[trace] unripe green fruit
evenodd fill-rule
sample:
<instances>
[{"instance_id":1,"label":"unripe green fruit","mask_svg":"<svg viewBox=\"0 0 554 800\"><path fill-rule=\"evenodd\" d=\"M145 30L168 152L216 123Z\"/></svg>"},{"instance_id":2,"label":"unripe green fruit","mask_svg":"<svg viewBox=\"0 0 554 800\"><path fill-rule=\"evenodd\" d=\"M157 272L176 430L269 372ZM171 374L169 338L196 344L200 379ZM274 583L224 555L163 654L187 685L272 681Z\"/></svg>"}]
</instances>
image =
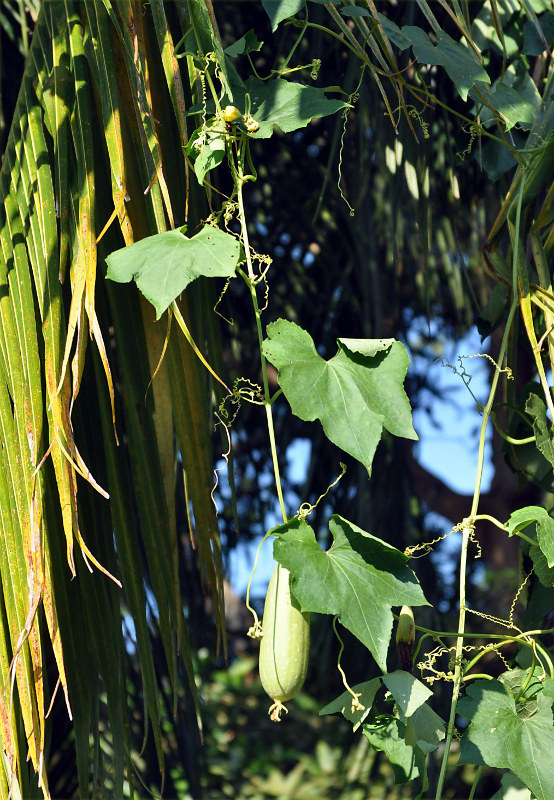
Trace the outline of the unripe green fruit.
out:
<instances>
[{"instance_id":1,"label":"unripe green fruit","mask_svg":"<svg viewBox=\"0 0 554 800\"><path fill-rule=\"evenodd\" d=\"M270 581L264 606L263 625L263 635L260 648L259 665L260 679L265 690L274 702L269 711L272 720L279 721L281 711L286 711L283 703L291 699L301 688L305 679L308 663L310 636L308 613L303 613L291 603L289 571L277 564Z\"/></svg>"}]
</instances>

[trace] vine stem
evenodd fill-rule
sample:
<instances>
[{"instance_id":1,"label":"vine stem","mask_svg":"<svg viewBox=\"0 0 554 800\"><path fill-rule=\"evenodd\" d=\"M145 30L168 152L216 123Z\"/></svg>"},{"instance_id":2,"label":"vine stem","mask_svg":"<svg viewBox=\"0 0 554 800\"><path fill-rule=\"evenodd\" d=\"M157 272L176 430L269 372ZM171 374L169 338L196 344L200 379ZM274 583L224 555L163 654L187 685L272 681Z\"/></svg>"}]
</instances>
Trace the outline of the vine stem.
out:
<instances>
[{"instance_id":1,"label":"vine stem","mask_svg":"<svg viewBox=\"0 0 554 800\"><path fill-rule=\"evenodd\" d=\"M513 248L512 281L512 300L501 344L492 379L487 403L483 408L483 416L480 433L476 480L470 515L463 522L463 534L460 558L459 587L459 610L458 631L459 637L456 642L454 677L451 704L444 751L436 792L435 800L441 800L449 755L454 734L454 727L457 703L463 676L463 654L466 608L466 574L468 545L477 512L479 502L484 461L486 428L492 412L493 403L507 348L510 331L518 303L518 281L517 260L522 201L526 175L523 171L520 192L516 211L515 228L515 242Z\"/></svg>"},{"instance_id":2,"label":"vine stem","mask_svg":"<svg viewBox=\"0 0 554 800\"><path fill-rule=\"evenodd\" d=\"M480 435L476 481L470 515L463 521L463 535L460 558L458 637L456 643L454 679L451 704L444 752L436 791L435 800L441 800L449 755L453 737L456 708L462 680L462 664L465 627L466 603L466 576L468 544L473 528L473 520L476 515L479 501L484 460L486 426L490 416L503 361L507 347L509 333L515 312L518 305L517 293L513 298L492 380L488 399L483 411L483 416Z\"/></svg>"},{"instance_id":3,"label":"vine stem","mask_svg":"<svg viewBox=\"0 0 554 800\"><path fill-rule=\"evenodd\" d=\"M264 396L264 406L266 414L272 461L277 493L283 521L287 522L287 518L283 495L278 462L273 422L271 401L267 371L267 364L263 351L263 334L261 320L261 313L257 299L256 282L252 261L243 197L245 149L240 147L236 172L236 181L237 199L241 232L247 267L247 283L250 291L255 317L261 365Z\"/></svg>"},{"instance_id":4,"label":"vine stem","mask_svg":"<svg viewBox=\"0 0 554 800\"><path fill-rule=\"evenodd\" d=\"M479 766L476 772L473 783L471 789L469 800L473 800L477 786L478 785L481 774L483 767Z\"/></svg>"}]
</instances>

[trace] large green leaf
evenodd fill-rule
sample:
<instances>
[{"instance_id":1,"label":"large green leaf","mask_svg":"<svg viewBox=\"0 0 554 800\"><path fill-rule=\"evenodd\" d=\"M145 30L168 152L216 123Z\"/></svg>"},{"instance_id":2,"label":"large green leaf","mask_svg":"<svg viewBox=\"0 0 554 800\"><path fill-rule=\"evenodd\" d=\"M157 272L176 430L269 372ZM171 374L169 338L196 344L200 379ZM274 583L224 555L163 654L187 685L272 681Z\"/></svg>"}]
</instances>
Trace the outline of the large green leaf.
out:
<instances>
[{"instance_id":1,"label":"large green leaf","mask_svg":"<svg viewBox=\"0 0 554 800\"><path fill-rule=\"evenodd\" d=\"M391 719L384 725L365 725L363 729L364 735L374 749L385 753L392 767L397 785L412 781L425 773L425 753L418 748L408 745L405 740L406 726L399 719ZM418 794L417 796L411 795L415 800L422 795Z\"/></svg>"},{"instance_id":2,"label":"large green leaf","mask_svg":"<svg viewBox=\"0 0 554 800\"><path fill-rule=\"evenodd\" d=\"M544 554L549 567L554 566L554 520L543 507L536 506L529 506L522 509L519 509L511 514L507 524L510 536L525 528L535 521L536 527L537 542Z\"/></svg>"},{"instance_id":3,"label":"large green leaf","mask_svg":"<svg viewBox=\"0 0 554 800\"><path fill-rule=\"evenodd\" d=\"M107 278L122 283L134 280L142 293L155 307L158 318L190 283L198 277L233 277L239 259L240 243L236 238L207 224L198 234L189 239L184 234L183 229L176 229L148 237L130 246L111 253L106 259L108 265Z\"/></svg>"},{"instance_id":4,"label":"large green leaf","mask_svg":"<svg viewBox=\"0 0 554 800\"><path fill-rule=\"evenodd\" d=\"M326 97L324 89L292 82L282 79L277 79L264 82L255 77L250 77L246 83L246 90L250 96L252 114L260 128L252 134L254 138L269 138L277 126L284 134L305 127L312 119L330 115L348 107L348 103L341 100L330 99Z\"/></svg>"},{"instance_id":5,"label":"large green leaf","mask_svg":"<svg viewBox=\"0 0 554 800\"><path fill-rule=\"evenodd\" d=\"M538 694L535 713L520 715L512 691L498 680L486 681L478 680L467 688L467 696L458 703L458 713L472 721L461 742L460 762L510 769L525 783L538 800L551 800L554 796L554 773L552 769L552 754L554 747L554 731L552 709L552 697L547 697L543 691Z\"/></svg>"},{"instance_id":6,"label":"large green leaf","mask_svg":"<svg viewBox=\"0 0 554 800\"><path fill-rule=\"evenodd\" d=\"M383 676L382 681L389 690L397 705L396 714L405 727L404 736L407 745L415 748L415 752L428 753L434 751L445 735L445 727L444 722L430 707L427 702L432 695L432 691L409 673L402 670L397 670L390 674Z\"/></svg>"},{"instance_id":7,"label":"large green leaf","mask_svg":"<svg viewBox=\"0 0 554 800\"><path fill-rule=\"evenodd\" d=\"M432 691L408 672L401 670L400 669L383 677L383 682L386 686L393 696L401 711L406 717L410 717L419 708L432 696Z\"/></svg>"},{"instance_id":8,"label":"large green leaf","mask_svg":"<svg viewBox=\"0 0 554 800\"><path fill-rule=\"evenodd\" d=\"M356 708L352 707L353 696L350 692L346 691L322 708L319 713L321 716L329 714L334 714L341 713L347 721L351 722L353 726L353 733L357 730L371 711L375 697L382 685L380 678L375 678L368 681L354 685L352 689L357 698L360 705Z\"/></svg>"},{"instance_id":9,"label":"large green leaf","mask_svg":"<svg viewBox=\"0 0 554 800\"><path fill-rule=\"evenodd\" d=\"M275 529L274 557L292 573L291 588L303 611L337 615L342 625L350 630L370 651L382 670L386 672L386 657L393 623L392 606L411 605L418 606L428 604L414 573L407 565L408 559L400 551L337 515L332 515L329 526L334 542L326 553L317 542L313 529L304 521L295 519Z\"/></svg>"},{"instance_id":10,"label":"large green leaf","mask_svg":"<svg viewBox=\"0 0 554 800\"><path fill-rule=\"evenodd\" d=\"M491 88L485 81L476 80L470 94L479 104L484 104L484 118L480 121L484 124L488 122L494 124L495 118L491 111L489 118L487 109L493 109L503 120L508 131L519 123L532 123L535 117L536 111L534 105L514 88L503 81L496 81Z\"/></svg>"},{"instance_id":11,"label":"large green leaf","mask_svg":"<svg viewBox=\"0 0 554 800\"><path fill-rule=\"evenodd\" d=\"M554 437L552 431L548 425L546 415L546 406L543 400L537 394L531 393L526 403L525 408L526 413L532 417L533 423L533 431L536 438L536 446L547 460L554 468Z\"/></svg>"},{"instance_id":12,"label":"large green leaf","mask_svg":"<svg viewBox=\"0 0 554 800\"><path fill-rule=\"evenodd\" d=\"M401 32L411 43L416 57L421 63L433 65L442 65L455 85L458 92L464 101L467 100L467 96L475 81L483 81L490 84L490 79L485 69L479 62L473 51L457 42L442 30L437 32L437 46L433 45L427 33L417 26L403 26Z\"/></svg>"},{"instance_id":13,"label":"large green leaf","mask_svg":"<svg viewBox=\"0 0 554 800\"><path fill-rule=\"evenodd\" d=\"M305 421L320 420L326 435L332 442L359 460L370 471L374 454L384 428L394 435L417 440L412 423L410 404L402 386L409 363L404 345L393 340L364 340L338 339L339 352L328 362L318 354L310 335L296 324L281 319L267 327L268 338L264 341L263 352L268 359L279 371L279 383L295 414Z\"/></svg>"},{"instance_id":14,"label":"large green leaf","mask_svg":"<svg viewBox=\"0 0 554 800\"><path fill-rule=\"evenodd\" d=\"M262 0L262 5L270 20L273 32L276 30L280 22L288 18L293 16L301 10L305 5L305 0Z\"/></svg>"}]
</instances>

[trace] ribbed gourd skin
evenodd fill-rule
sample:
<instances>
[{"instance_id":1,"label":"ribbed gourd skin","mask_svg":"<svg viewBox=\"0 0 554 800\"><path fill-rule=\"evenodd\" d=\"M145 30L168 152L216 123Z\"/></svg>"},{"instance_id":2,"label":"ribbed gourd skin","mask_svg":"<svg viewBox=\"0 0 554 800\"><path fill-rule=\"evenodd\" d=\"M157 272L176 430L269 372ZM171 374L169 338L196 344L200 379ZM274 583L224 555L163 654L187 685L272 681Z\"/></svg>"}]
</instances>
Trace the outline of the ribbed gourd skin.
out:
<instances>
[{"instance_id":1,"label":"ribbed gourd skin","mask_svg":"<svg viewBox=\"0 0 554 800\"><path fill-rule=\"evenodd\" d=\"M302 688L307 672L310 638L309 614L301 612L291 604L289 581L289 571L277 564L270 581L265 602L263 620L263 635L260 648L259 665L260 678L265 691L275 702L282 703L290 699Z\"/></svg>"}]
</instances>

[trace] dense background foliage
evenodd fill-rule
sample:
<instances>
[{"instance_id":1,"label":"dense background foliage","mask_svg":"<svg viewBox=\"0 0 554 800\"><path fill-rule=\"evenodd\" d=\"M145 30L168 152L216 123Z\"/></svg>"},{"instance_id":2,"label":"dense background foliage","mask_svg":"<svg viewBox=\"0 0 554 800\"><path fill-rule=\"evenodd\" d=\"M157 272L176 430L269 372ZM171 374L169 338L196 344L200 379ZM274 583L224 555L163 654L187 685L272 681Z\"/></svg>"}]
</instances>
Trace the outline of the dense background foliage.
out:
<instances>
[{"instance_id":1,"label":"dense background foliage","mask_svg":"<svg viewBox=\"0 0 554 800\"><path fill-rule=\"evenodd\" d=\"M90 577L79 554L74 582L65 563L67 521L64 528L56 486L64 485L64 455L44 467L45 515L60 626L69 643L64 658L76 725L70 723L60 692L42 725L47 744L45 758L52 797L108 796L129 794L125 761L139 796L142 784L169 797L410 797L410 789L394 788L394 774L365 739L356 739L342 720L318 716L316 711L343 689L336 668L338 645L323 620L314 619L310 668L305 689L280 730L271 725L255 674L256 648L244 636L249 623L223 574L235 550L259 539L277 520L265 420L258 407L243 405L233 425L232 473L221 472L216 523L211 504L212 460L217 463L227 444L210 419L221 397L173 326L164 367L152 382L167 330L133 289L104 281L104 256L126 243L186 222L193 231L232 189L224 168L210 173L207 193L187 168L183 146L201 118L181 113L202 98L190 59L172 60L164 46L176 43L190 27L197 3L115 3L111 21L100 3L2 4L3 197L14 191L23 220L37 218L13 167L22 141L40 166L63 163L60 176L53 173L59 223L50 220L56 263L45 265L50 278L67 269L68 278L53 302L61 305L59 340L50 351L39 332L37 346L43 375L35 389L54 401L46 364L55 364L57 384L83 238L80 221L90 213L97 238L115 209L115 221L99 242L96 284L87 272L78 315L80 331L71 381L68 372L61 396L73 407L64 442L76 444L94 478L111 493L111 507L79 478L79 527L93 554L124 583L124 595L97 570ZM353 104L347 115L325 116L294 132L251 142L259 180L244 193L252 247L274 258L264 325L282 316L306 327L324 357L335 354L337 337L396 337L407 345L414 365L405 384L413 407L434 415L442 399L429 366L455 340L477 324L496 355L506 294L494 254L509 257L509 230L489 238L515 174L516 163L506 146L472 125L474 100L464 101L450 76L441 66L417 64L410 47L396 52L398 74L427 87L440 102L404 99L412 113L405 113L393 83L384 81L395 125L386 111L378 82L360 77L360 59L343 42L314 26L299 42L290 65L308 65L290 78L321 87L339 86ZM347 473L332 491L332 508L401 550L441 535L467 514L471 500L420 466L413 443L384 434L371 474L328 441L318 425L301 422L283 402L274 411L285 496L291 508L317 499L346 461ZM495 77L509 65L511 79L532 106L552 68L550 54L529 26L538 14L551 46L554 27L550 2L462 2L485 68ZM223 281L216 288L199 282L187 290L181 306L197 341L229 385L241 375L259 381L257 345L245 288L231 284L212 315ZM264 48L233 60L244 78L254 69L262 76L281 66L298 34L298 27L282 23L275 33L262 3L220 1L213 6L224 48L252 28ZM501 520L526 503L548 503L553 470L519 457L496 433L492 439L493 482L481 499L486 512ZM479 531L483 558L470 561L469 603L476 610L505 617L518 586L519 552L490 528ZM432 606L418 613L419 623L442 631L455 627L457 597L452 585L456 556L441 559L419 558L416 571ZM68 120L65 158L53 130L46 130L37 161L36 107L49 110L52 74L60 81L54 94L70 106L81 93L89 106ZM377 3L392 23L427 27L429 5L438 27L458 41L459 27L444 3ZM517 388L506 403L523 409L521 397L537 376L522 325L510 344L517 361ZM351 684L378 674L366 650L349 634L342 663ZM48 676L44 690L48 701L56 684L61 659L44 618L39 621ZM32 763L26 765L26 739L20 726L15 742L24 797L38 794ZM552 607L552 591L532 580L528 613L540 617ZM114 443L102 340L113 379L119 448ZM523 147L532 120L521 120L504 136L512 148ZM467 797L473 774L453 773L448 796ZM320 503L310 521L324 540L330 504ZM327 6L310 2L310 21L333 27ZM492 769L479 784L480 797L492 797L500 782ZM306 472L291 463L297 442L309 442ZM45 406L43 457L57 423ZM43 314L36 291L25 308L27 319ZM535 206L552 195L546 168ZM177 65L184 89L181 96L167 75ZM224 599L228 618L227 645L222 645L221 614ZM34 230L33 225L4 237L3 247ZM360 36L355 17L342 19L352 35ZM315 58L322 62L315 82L310 76ZM27 64L18 107L14 95ZM108 106L118 95L121 115ZM7 203L3 226L15 208ZM14 627L4 609L3 627Z\"/></svg>"}]
</instances>

